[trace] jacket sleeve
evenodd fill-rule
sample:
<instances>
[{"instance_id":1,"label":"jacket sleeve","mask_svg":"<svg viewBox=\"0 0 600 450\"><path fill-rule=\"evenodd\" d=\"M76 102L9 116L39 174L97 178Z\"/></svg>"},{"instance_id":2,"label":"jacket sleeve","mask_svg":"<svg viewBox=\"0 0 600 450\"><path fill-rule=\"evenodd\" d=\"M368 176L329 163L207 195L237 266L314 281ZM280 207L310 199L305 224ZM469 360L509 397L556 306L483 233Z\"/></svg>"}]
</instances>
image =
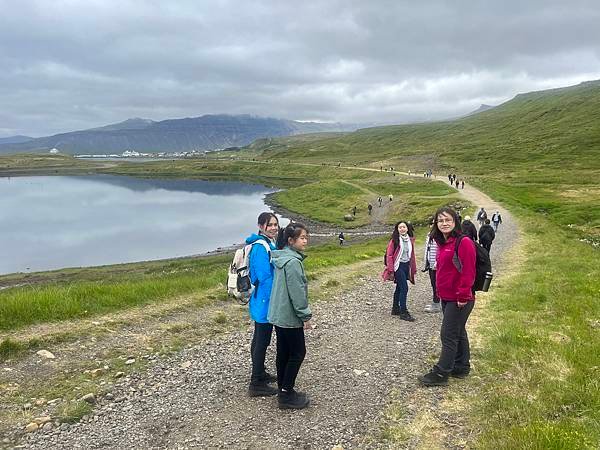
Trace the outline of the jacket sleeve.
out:
<instances>
[{"instance_id":1,"label":"jacket sleeve","mask_svg":"<svg viewBox=\"0 0 600 450\"><path fill-rule=\"evenodd\" d=\"M460 273L459 282L457 288L457 298L460 300L468 300L473 298L473 294L471 289L475 280L476 270L476 254L475 245L471 239L467 237L462 238L458 249L458 256L463 268Z\"/></svg>"},{"instance_id":2,"label":"jacket sleeve","mask_svg":"<svg viewBox=\"0 0 600 450\"><path fill-rule=\"evenodd\" d=\"M254 285L258 285L257 297L263 298L262 296L271 292L273 278L268 253L262 244L254 244L250 254L250 275L251 281Z\"/></svg>"},{"instance_id":3,"label":"jacket sleeve","mask_svg":"<svg viewBox=\"0 0 600 450\"><path fill-rule=\"evenodd\" d=\"M308 291L305 277L301 262L291 260L284 268L285 272L288 294L295 313L299 319L305 322L311 319L312 313L308 301Z\"/></svg>"},{"instance_id":4,"label":"jacket sleeve","mask_svg":"<svg viewBox=\"0 0 600 450\"><path fill-rule=\"evenodd\" d=\"M390 240L386 250L386 266L387 270L393 273L394 271L394 245L393 240Z\"/></svg>"},{"instance_id":5,"label":"jacket sleeve","mask_svg":"<svg viewBox=\"0 0 600 450\"><path fill-rule=\"evenodd\" d=\"M417 270L416 259L416 252L415 241L416 241L414 237L413 237L409 239L412 247L411 256L409 266L409 280L414 286L415 282L415 278Z\"/></svg>"}]
</instances>

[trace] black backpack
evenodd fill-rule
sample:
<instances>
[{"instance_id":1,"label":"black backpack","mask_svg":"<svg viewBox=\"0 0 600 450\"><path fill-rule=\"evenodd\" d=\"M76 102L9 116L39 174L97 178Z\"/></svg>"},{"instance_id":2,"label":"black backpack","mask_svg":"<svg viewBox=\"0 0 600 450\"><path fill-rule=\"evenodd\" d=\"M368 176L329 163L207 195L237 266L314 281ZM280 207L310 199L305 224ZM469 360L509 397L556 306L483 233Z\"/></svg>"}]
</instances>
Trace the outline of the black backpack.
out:
<instances>
[{"instance_id":1,"label":"black backpack","mask_svg":"<svg viewBox=\"0 0 600 450\"><path fill-rule=\"evenodd\" d=\"M476 242L474 242L476 253L476 274L472 289L473 293L477 291L482 291L485 279L486 273L492 271L491 259L487 250L483 246ZM460 273L462 270L462 265L458 257L458 250L460 243L465 236L464 234L457 237L455 244L455 249L453 259L454 266Z\"/></svg>"}]
</instances>

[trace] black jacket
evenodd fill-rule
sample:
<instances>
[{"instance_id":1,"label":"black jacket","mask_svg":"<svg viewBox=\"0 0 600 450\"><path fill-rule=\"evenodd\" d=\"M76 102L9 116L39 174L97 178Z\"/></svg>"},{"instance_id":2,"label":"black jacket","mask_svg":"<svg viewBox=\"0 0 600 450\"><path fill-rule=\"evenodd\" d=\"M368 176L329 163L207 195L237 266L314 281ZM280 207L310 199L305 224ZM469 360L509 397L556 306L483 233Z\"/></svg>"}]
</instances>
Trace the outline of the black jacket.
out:
<instances>
[{"instance_id":1,"label":"black jacket","mask_svg":"<svg viewBox=\"0 0 600 450\"><path fill-rule=\"evenodd\" d=\"M489 243L491 244L495 238L495 234L494 230L492 226L487 224L485 224L480 228L479 233L479 239L480 243Z\"/></svg>"}]
</instances>

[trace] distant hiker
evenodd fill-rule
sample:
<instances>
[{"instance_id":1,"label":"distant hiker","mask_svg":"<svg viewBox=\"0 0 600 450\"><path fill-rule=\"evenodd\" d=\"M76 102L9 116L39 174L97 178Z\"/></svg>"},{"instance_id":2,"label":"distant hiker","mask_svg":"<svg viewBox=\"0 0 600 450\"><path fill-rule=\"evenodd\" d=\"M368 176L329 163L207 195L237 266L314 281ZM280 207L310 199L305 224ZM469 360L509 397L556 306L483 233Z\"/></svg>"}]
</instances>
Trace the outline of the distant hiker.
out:
<instances>
[{"instance_id":1,"label":"distant hiker","mask_svg":"<svg viewBox=\"0 0 600 450\"><path fill-rule=\"evenodd\" d=\"M379 197L378 198L379 207L383 206L382 205L382 201L383 201L381 196Z\"/></svg>"},{"instance_id":2,"label":"distant hiker","mask_svg":"<svg viewBox=\"0 0 600 450\"><path fill-rule=\"evenodd\" d=\"M344 231L340 232L338 236L339 240L339 245L342 247L345 241L345 237L343 232Z\"/></svg>"},{"instance_id":3,"label":"distant hiker","mask_svg":"<svg viewBox=\"0 0 600 450\"><path fill-rule=\"evenodd\" d=\"M383 171L383 166L380 166L380 171Z\"/></svg>"},{"instance_id":4,"label":"distant hiker","mask_svg":"<svg viewBox=\"0 0 600 450\"><path fill-rule=\"evenodd\" d=\"M490 223L490 219L485 219L484 223L481 227L478 234L480 243L490 254L491 248L492 243L495 238L495 232Z\"/></svg>"},{"instance_id":5,"label":"distant hiker","mask_svg":"<svg viewBox=\"0 0 600 450\"><path fill-rule=\"evenodd\" d=\"M462 180L461 181L461 189L464 189L465 183L464 179Z\"/></svg>"},{"instance_id":6,"label":"distant hiker","mask_svg":"<svg viewBox=\"0 0 600 450\"><path fill-rule=\"evenodd\" d=\"M471 220L471 217L467 215L464 219L461 224L461 227L462 233L469 237L475 242L476 242L478 238L477 233L477 229L476 227Z\"/></svg>"},{"instance_id":7,"label":"distant hiker","mask_svg":"<svg viewBox=\"0 0 600 450\"><path fill-rule=\"evenodd\" d=\"M480 225L481 227L487 218L487 213L483 207L481 207L478 213L476 218Z\"/></svg>"},{"instance_id":8,"label":"distant hiker","mask_svg":"<svg viewBox=\"0 0 600 450\"><path fill-rule=\"evenodd\" d=\"M459 187L459 182L456 178L455 185L456 189L460 188Z\"/></svg>"},{"instance_id":9,"label":"distant hiker","mask_svg":"<svg viewBox=\"0 0 600 450\"><path fill-rule=\"evenodd\" d=\"M355 205L352 210L353 216L356 216L357 208Z\"/></svg>"},{"instance_id":10,"label":"distant hiker","mask_svg":"<svg viewBox=\"0 0 600 450\"><path fill-rule=\"evenodd\" d=\"M308 243L308 229L300 223L292 223L284 229L281 243L283 248L272 252L272 258L274 269L273 287L269 306L268 319L275 327L277 338L277 352L276 356L278 393L278 405L280 409L302 409L308 407L310 402L306 394L294 390L296 379L306 354L304 329L312 329L311 321L312 315L308 300L308 287L303 262L305 258L303 253Z\"/></svg>"},{"instance_id":11,"label":"distant hiker","mask_svg":"<svg viewBox=\"0 0 600 450\"><path fill-rule=\"evenodd\" d=\"M500 214L499 211L496 211L493 215L491 220L492 222L494 231L497 232L499 224L503 223L502 222L502 219Z\"/></svg>"},{"instance_id":12,"label":"distant hiker","mask_svg":"<svg viewBox=\"0 0 600 450\"><path fill-rule=\"evenodd\" d=\"M436 287L436 266L437 244L433 238L432 234L435 218L432 218L430 225L430 230L425 240L425 247L424 258L425 266L423 270L424 272L428 272L432 289L432 300L431 304L427 305L424 310L430 313L441 312L441 307L440 300L437 294Z\"/></svg>"},{"instance_id":13,"label":"distant hiker","mask_svg":"<svg viewBox=\"0 0 600 450\"><path fill-rule=\"evenodd\" d=\"M270 298L273 280L273 267L271 263L271 251L276 249L274 241L280 228L277 216L270 212L263 212L258 217L258 234L253 234L246 239L246 245L252 245L249 258L249 275L252 284L255 288L249 300L249 308L250 316L254 323L254 331L251 345L252 373L248 392L251 397L275 395L278 391L268 384L276 381L275 377L267 372L265 366L266 352L271 340L273 326L267 319Z\"/></svg>"},{"instance_id":14,"label":"distant hiker","mask_svg":"<svg viewBox=\"0 0 600 450\"><path fill-rule=\"evenodd\" d=\"M372 213L373 206L369 203L368 206L368 214L371 215Z\"/></svg>"},{"instance_id":15,"label":"distant hiker","mask_svg":"<svg viewBox=\"0 0 600 450\"><path fill-rule=\"evenodd\" d=\"M393 200L393 195L391 194L389 194L389 202L392 202Z\"/></svg>"},{"instance_id":16,"label":"distant hiker","mask_svg":"<svg viewBox=\"0 0 600 450\"><path fill-rule=\"evenodd\" d=\"M414 245L415 241L412 225L408 222L404 221L399 221L395 226L390 240L386 250L386 267L382 275L382 279L396 282L391 313L393 315L399 315L402 320L413 322L414 318L410 314L407 308L408 280L415 285L416 263L415 249Z\"/></svg>"},{"instance_id":17,"label":"distant hiker","mask_svg":"<svg viewBox=\"0 0 600 450\"><path fill-rule=\"evenodd\" d=\"M448 174L448 179L450 184L454 184L453 183L452 175L450 174Z\"/></svg>"},{"instance_id":18,"label":"distant hiker","mask_svg":"<svg viewBox=\"0 0 600 450\"><path fill-rule=\"evenodd\" d=\"M442 343L442 349L439 359L430 372L418 378L421 383L427 386L447 385L448 377L464 378L470 373L470 354L468 338L465 325L474 306L475 298L472 289L476 273L476 254L475 245L468 236L462 238L456 250L456 240L461 234L460 224L457 213L450 207L442 207L435 214L436 220L431 234L438 245L436 279L436 288L442 304L443 316L440 335ZM456 254L461 267L460 272L456 267L454 259Z\"/></svg>"}]
</instances>

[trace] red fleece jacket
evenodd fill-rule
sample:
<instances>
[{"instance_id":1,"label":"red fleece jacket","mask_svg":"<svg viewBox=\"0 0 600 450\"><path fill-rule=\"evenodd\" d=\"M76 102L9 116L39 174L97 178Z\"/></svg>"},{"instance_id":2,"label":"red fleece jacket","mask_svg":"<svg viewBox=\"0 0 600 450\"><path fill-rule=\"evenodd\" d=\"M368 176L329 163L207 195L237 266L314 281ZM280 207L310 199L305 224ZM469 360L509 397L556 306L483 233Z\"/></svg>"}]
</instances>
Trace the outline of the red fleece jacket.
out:
<instances>
[{"instance_id":1,"label":"red fleece jacket","mask_svg":"<svg viewBox=\"0 0 600 450\"><path fill-rule=\"evenodd\" d=\"M444 245L438 245L438 251L436 257L437 262L436 279L436 287L439 298L446 301L473 301L475 298L471 288L474 282L476 273L476 253L475 246L472 240L467 237L463 237L458 248L458 255L459 259L462 264L462 272L458 271L453 262L456 238L450 237Z\"/></svg>"}]
</instances>

